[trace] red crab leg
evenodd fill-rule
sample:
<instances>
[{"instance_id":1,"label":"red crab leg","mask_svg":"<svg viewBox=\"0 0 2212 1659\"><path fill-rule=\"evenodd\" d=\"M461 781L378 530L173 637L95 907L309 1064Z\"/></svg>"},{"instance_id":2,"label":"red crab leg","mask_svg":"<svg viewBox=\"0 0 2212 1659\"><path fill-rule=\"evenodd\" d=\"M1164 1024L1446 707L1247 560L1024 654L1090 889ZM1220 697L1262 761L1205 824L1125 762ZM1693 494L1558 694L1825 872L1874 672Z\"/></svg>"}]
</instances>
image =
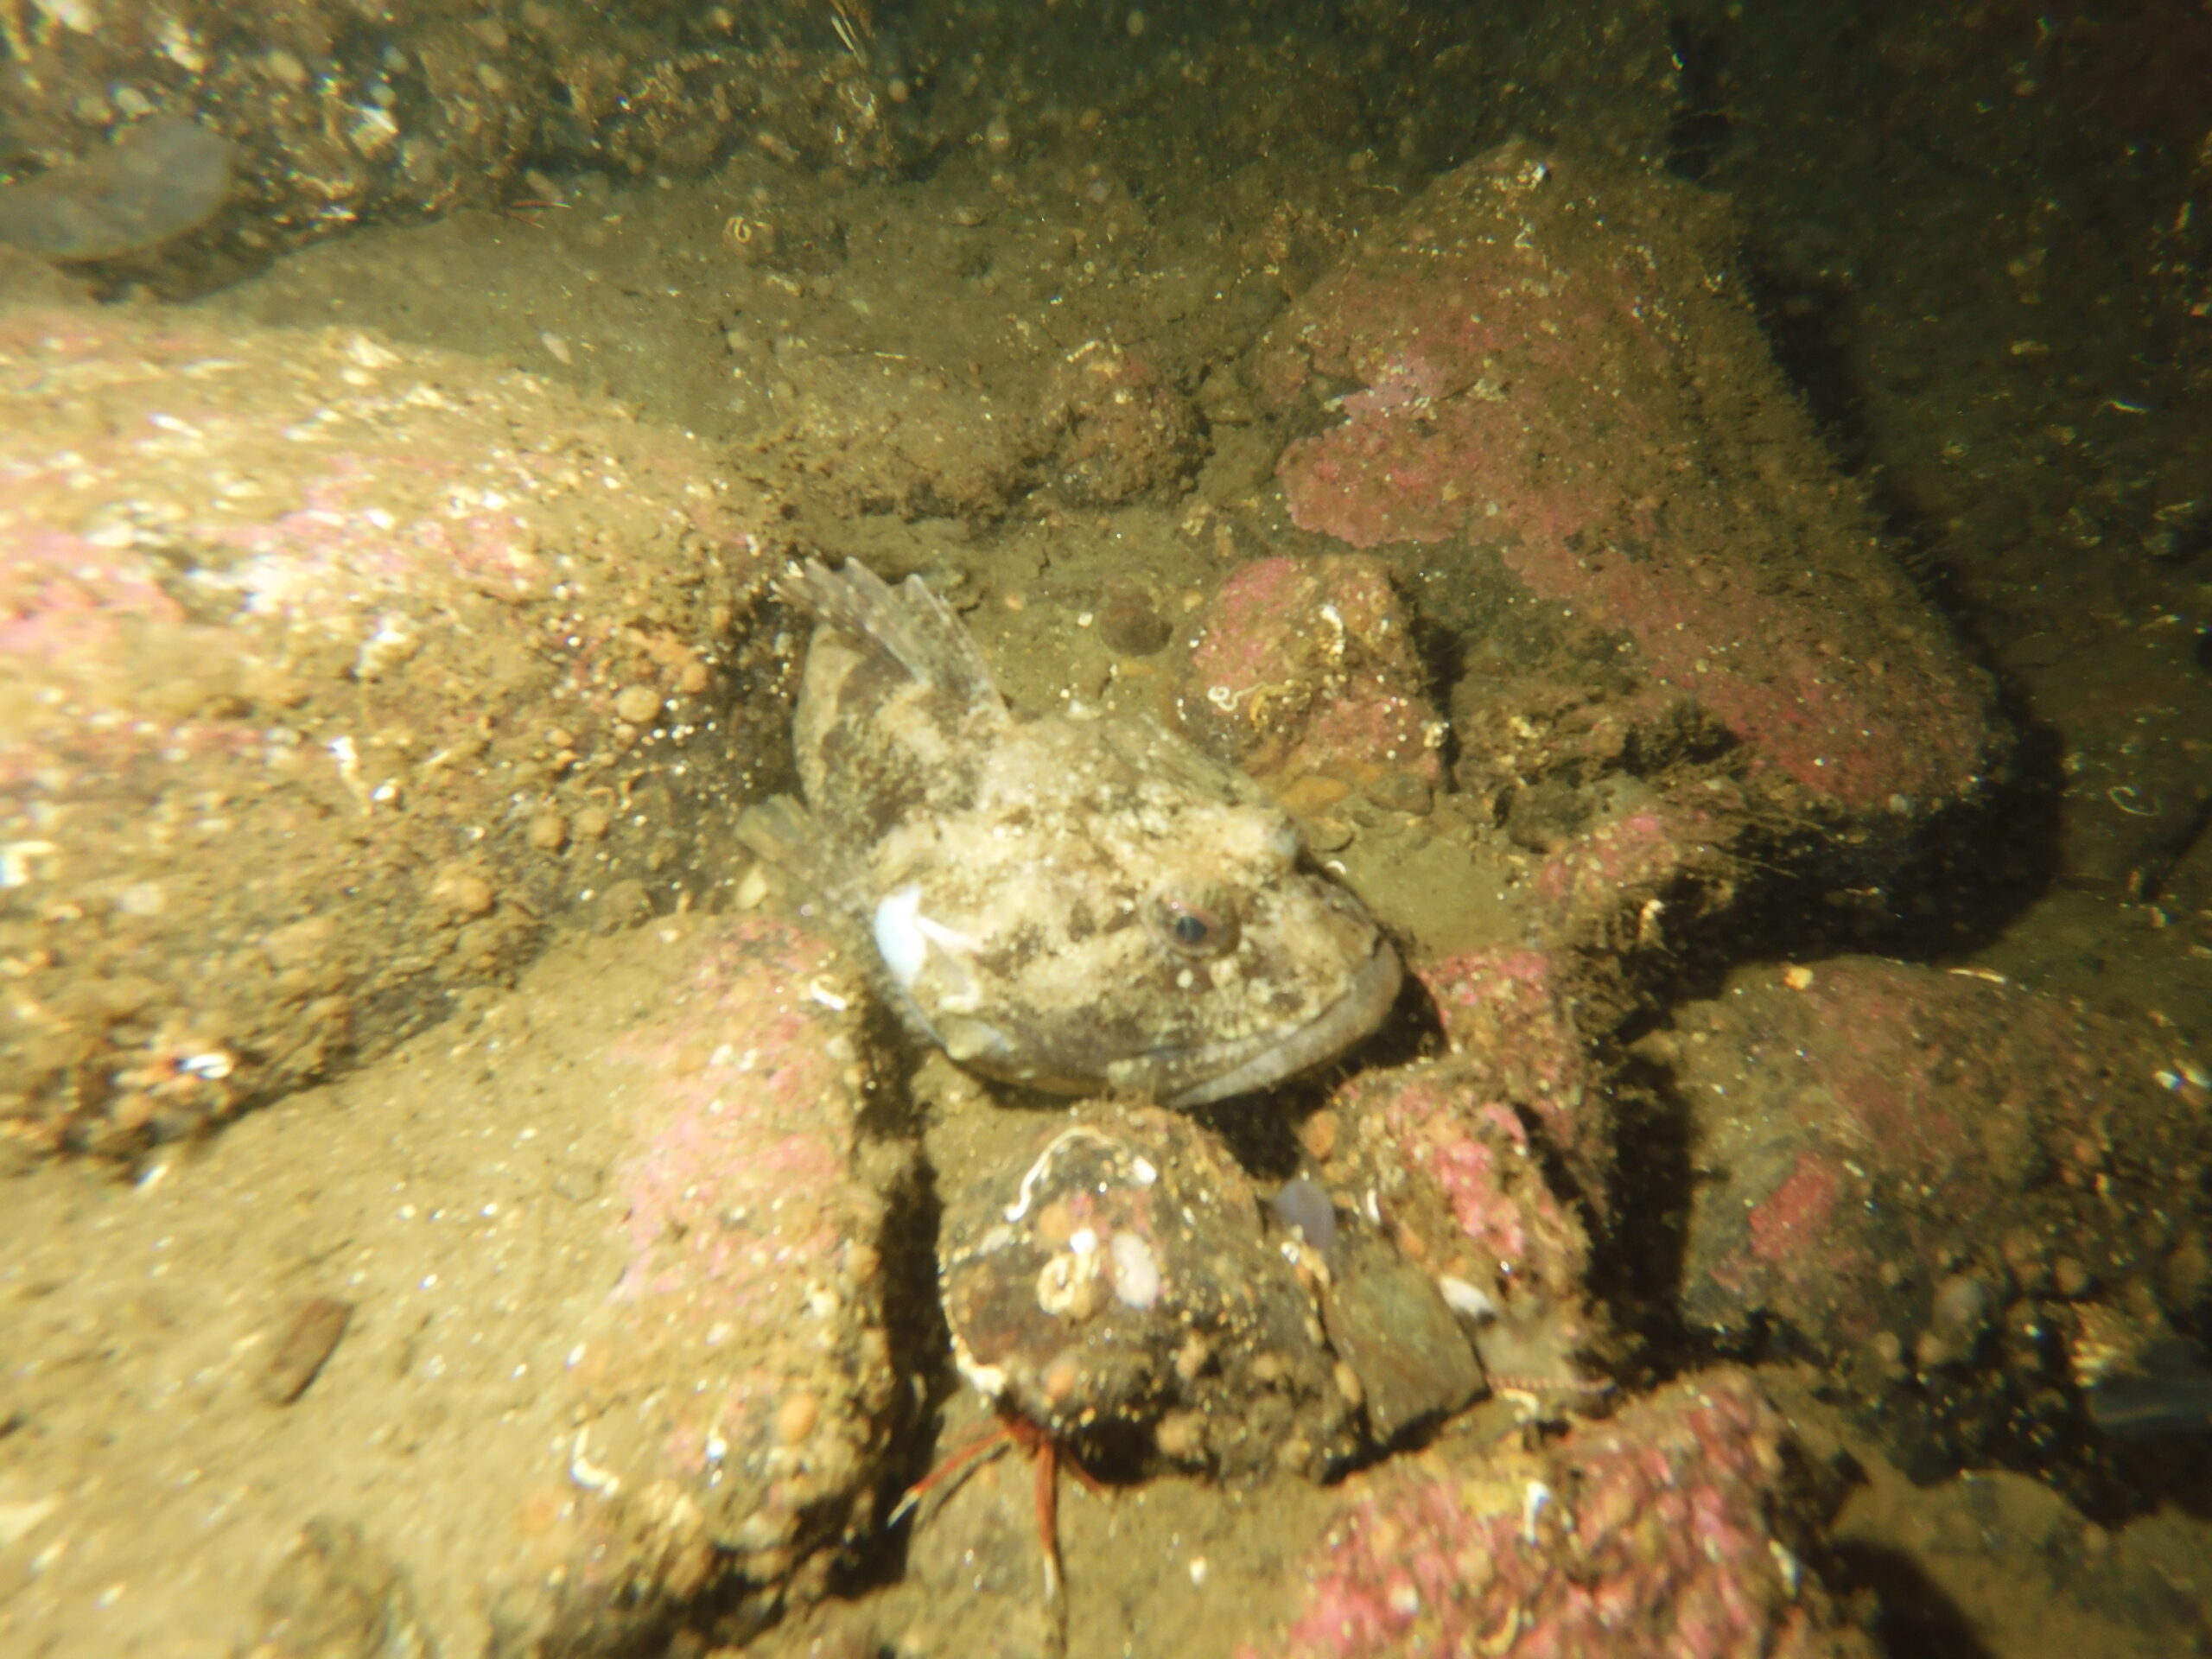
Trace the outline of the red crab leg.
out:
<instances>
[{"instance_id":1,"label":"red crab leg","mask_svg":"<svg viewBox=\"0 0 2212 1659\"><path fill-rule=\"evenodd\" d=\"M1062 1578L1057 1529L1057 1447L1050 1436L1040 1436L1034 1457L1036 1498L1047 1602L1056 1602L1060 1597Z\"/></svg>"},{"instance_id":2,"label":"red crab leg","mask_svg":"<svg viewBox=\"0 0 2212 1659\"><path fill-rule=\"evenodd\" d=\"M887 1526L895 1526L918 1503L922 1497L967 1466L1013 1444L1020 1438L1011 1424L1002 1420L983 1435L949 1454L905 1493L887 1522Z\"/></svg>"}]
</instances>

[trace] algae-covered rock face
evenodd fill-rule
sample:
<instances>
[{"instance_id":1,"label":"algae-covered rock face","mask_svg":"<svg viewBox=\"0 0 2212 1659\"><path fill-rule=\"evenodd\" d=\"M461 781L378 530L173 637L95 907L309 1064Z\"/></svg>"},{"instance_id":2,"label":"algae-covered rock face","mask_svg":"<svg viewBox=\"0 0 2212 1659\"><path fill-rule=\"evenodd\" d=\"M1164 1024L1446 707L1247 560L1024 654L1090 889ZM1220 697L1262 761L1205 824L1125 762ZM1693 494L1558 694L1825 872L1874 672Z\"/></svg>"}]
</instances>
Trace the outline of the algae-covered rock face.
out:
<instances>
[{"instance_id":1,"label":"algae-covered rock face","mask_svg":"<svg viewBox=\"0 0 2212 1659\"><path fill-rule=\"evenodd\" d=\"M1532 1450L1489 1450L1451 1440L1351 1478L1292 1574L1302 1606L1281 1629L1236 1649L1242 1659L1266 1653L1309 1659L1372 1659L1406 1652L1527 1654L1554 1659L1592 1653L1663 1653L1696 1659L1757 1652L1805 1659L1869 1659L1872 1645L1799 1563L1785 1541L1793 1503L1783 1451L1783 1427L1744 1374L1719 1369L1662 1389L1601 1423L1581 1423L1560 1441Z\"/></svg>"},{"instance_id":2,"label":"algae-covered rock face","mask_svg":"<svg viewBox=\"0 0 2212 1659\"><path fill-rule=\"evenodd\" d=\"M1277 1466L1313 1473L1347 1459L1360 1445L1355 1403L1340 1386L1317 1318L1316 1283L1267 1232L1253 1185L1219 1142L1181 1116L1154 1109L1103 1107L998 1134L1011 1155L961 1173L948 1197L940 1248L942 1288L956 1360L964 1377L989 1399L1061 1437L1136 1433L1171 1463L1250 1475Z\"/></svg>"},{"instance_id":3,"label":"algae-covered rock face","mask_svg":"<svg viewBox=\"0 0 2212 1659\"><path fill-rule=\"evenodd\" d=\"M1770 791L1819 811L1910 819L1974 791L1993 742L1986 685L1879 545L1872 517L1836 474L1732 289L1723 212L1692 188L1507 146L1438 181L1303 297L1261 344L1257 378L1281 409L1336 417L1330 428L1288 444L1277 469L1294 521L1360 549L1418 546L1424 567L1504 570L1537 600L1569 607L1579 625L1617 632L1605 658L1642 684L1688 697L1744 744Z\"/></svg>"},{"instance_id":4,"label":"algae-covered rock face","mask_svg":"<svg viewBox=\"0 0 2212 1659\"><path fill-rule=\"evenodd\" d=\"M684 885L731 873L728 798L758 754L781 750L784 703L748 627L766 576L739 494L714 486L700 447L518 374L345 331L229 330L109 311L14 310L0 329L0 946L18 1014L0 1030L0 1142L125 1152L203 1127L392 1042L527 962L561 918L624 921L675 907Z\"/></svg>"},{"instance_id":5,"label":"algae-covered rock face","mask_svg":"<svg viewBox=\"0 0 2212 1659\"><path fill-rule=\"evenodd\" d=\"M1683 1262L1683 1309L1694 1323L1729 1332L1770 1323L1818 1351L1869 1396L1904 1383L1952 1453L2012 1454L2075 1407L2069 1383L2097 1409L2101 1387L2123 1382L2164 1334L2201 1319L2212 1231L2203 1183L2212 1159L2212 1103L2203 1065L2174 1033L2097 1014L2001 982L1873 958L1837 958L1808 968L1745 969L1718 1000L1688 1006L1643 1048L1672 1066L1689 1112L1696 1174Z\"/></svg>"},{"instance_id":6,"label":"algae-covered rock face","mask_svg":"<svg viewBox=\"0 0 2212 1659\"><path fill-rule=\"evenodd\" d=\"M1014 717L957 617L916 577L894 591L855 563L836 575L817 563L805 572L804 596L819 618L796 719L795 744L806 801L749 820L756 848L802 870L824 893L867 919L896 1003L918 1032L964 1065L989 1076L1059 1093L1110 1092L1185 1108L1254 1090L1331 1060L1382 1021L1402 976L1395 951L1351 894L1307 865L1295 826L1257 787L1148 721Z\"/></svg>"}]
</instances>

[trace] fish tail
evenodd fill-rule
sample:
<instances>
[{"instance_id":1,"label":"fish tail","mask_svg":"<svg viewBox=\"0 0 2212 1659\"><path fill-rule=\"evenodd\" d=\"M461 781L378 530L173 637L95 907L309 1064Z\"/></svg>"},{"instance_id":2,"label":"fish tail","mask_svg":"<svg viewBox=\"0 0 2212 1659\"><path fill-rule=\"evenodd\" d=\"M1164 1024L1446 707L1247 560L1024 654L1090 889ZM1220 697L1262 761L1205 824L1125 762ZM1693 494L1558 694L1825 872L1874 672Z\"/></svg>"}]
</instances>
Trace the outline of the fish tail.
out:
<instances>
[{"instance_id":1,"label":"fish tail","mask_svg":"<svg viewBox=\"0 0 2212 1659\"><path fill-rule=\"evenodd\" d=\"M857 560L849 559L836 574L817 560L805 563L799 597L820 621L887 653L918 680L974 702L995 700L997 694L988 666L955 611L918 575L911 575L894 590Z\"/></svg>"}]
</instances>

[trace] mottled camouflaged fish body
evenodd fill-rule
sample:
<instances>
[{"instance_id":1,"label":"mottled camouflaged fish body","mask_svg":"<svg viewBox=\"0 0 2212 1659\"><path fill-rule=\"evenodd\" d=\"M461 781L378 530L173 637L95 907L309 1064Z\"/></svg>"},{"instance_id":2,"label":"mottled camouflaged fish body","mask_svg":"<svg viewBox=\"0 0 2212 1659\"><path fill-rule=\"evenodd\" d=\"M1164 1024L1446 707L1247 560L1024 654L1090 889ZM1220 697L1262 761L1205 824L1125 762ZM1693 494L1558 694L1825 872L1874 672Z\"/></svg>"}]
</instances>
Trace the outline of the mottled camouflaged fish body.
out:
<instances>
[{"instance_id":1,"label":"mottled camouflaged fish body","mask_svg":"<svg viewBox=\"0 0 2212 1659\"><path fill-rule=\"evenodd\" d=\"M966 1066L1001 1079L1062 1093L1109 1092L1189 1107L1259 1089L1333 1058L1381 1021L1402 976L1394 950L1351 895L1306 866L1295 827L1250 779L1217 766L1149 721L1014 717L960 620L916 576L893 590L855 562L836 573L810 562L794 587L817 619L793 731L804 805L785 800L749 816L741 830L763 855L796 869L868 928L895 1003L918 1031Z\"/></svg>"}]
</instances>

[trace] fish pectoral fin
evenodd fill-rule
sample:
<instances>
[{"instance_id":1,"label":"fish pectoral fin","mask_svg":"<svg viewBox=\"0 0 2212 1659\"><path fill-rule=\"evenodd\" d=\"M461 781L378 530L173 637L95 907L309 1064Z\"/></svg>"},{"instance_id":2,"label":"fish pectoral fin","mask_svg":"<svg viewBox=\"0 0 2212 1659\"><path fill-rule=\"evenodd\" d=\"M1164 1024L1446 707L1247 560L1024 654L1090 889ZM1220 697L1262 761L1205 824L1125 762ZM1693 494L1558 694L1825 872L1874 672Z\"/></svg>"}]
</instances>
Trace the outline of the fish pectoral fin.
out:
<instances>
[{"instance_id":1,"label":"fish pectoral fin","mask_svg":"<svg viewBox=\"0 0 2212 1659\"><path fill-rule=\"evenodd\" d=\"M917 680L950 693L969 702L999 702L988 669L968 631L950 607L916 575L893 590L859 561L849 559L836 574L813 559L804 564L799 597L822 623L890 656Z\"/></svg>"},{"instance_id":2,"label":"fish pectoral fin","mask_svg":"<svg viewBox=\"0 0 2212 1659\"><path fill-rule=\"evenodd\" d=\"M985 1022L964 1017L939 1018L939 1037L947 1056L962 1065L1006 1059L1012 1052L1012 1044L1003 1033Z\"/></svg>"},{"instance_id":3,"label":"fish pectoral fin","mask_svg":"<svg viewBox=\"0 0 2212 1659\"><path fill-rule=\"evenodd\" d=\"M734 825L737 839L760 860L775 867L812 890L848 918L866 913L863 873L826 833L806 805L791 796L777 796L742 809Z\"/></svg>"},{"instance_id":4,"label":"fish pectoral fin","mask_svg":"<svg viewBox=\"0 0 2212 1659\"><path fill-rule=\"evenodd\" d=\"M1141 1055L1124 1058L1109 1063L1105 1069L1105 1080L1109 1093L1118 1098L1152 1098L1157 1094L1159 1065L1151 1057Z\"/></svg>"}]
</instances>

